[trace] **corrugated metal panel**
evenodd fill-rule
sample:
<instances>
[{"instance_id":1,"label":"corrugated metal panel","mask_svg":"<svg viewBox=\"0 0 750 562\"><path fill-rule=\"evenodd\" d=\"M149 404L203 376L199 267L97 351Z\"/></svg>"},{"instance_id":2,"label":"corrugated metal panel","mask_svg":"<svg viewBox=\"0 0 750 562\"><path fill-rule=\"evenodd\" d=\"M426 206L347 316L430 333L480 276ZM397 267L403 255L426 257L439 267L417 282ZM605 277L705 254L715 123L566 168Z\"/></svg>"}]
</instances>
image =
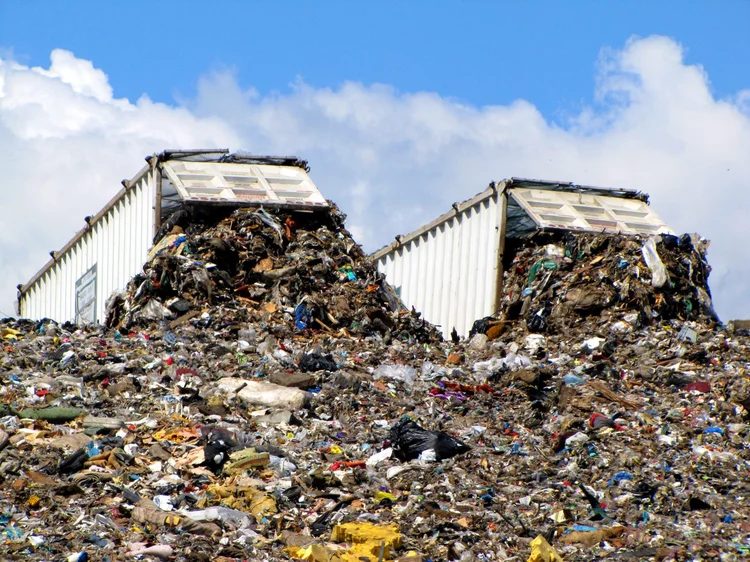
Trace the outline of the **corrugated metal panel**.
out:
<instances>
[{"instance_id":1,"label":"corrugated metal panel","mask_svg":"<svg viewBox=\"0 0 750 562\"><path fill-rule=\"evenodd\" d=\"M147 256L153 234L154 207L160 171L158 167L145 169L92 220L88 228L78 235L55 256L54 262L49 264L24 287L20 302L20 314L24 317L36 319L47 317L60 321L76 321L77 282L96 265L95 318L99 323L103 321L106 300L114 290L122 289L133 275L140 271Z\"/></svg>"},{"instance_id":2,"label":"corrugated metal panel","mask_svg":"<svg viewBox=\"0 0 750 562\"><path fill-rule=\"evenodd\" d=\"M374 256L378 269L395 288L405 304L420 311L425 319L438 326L447 339L454 327L460 335L467 335L474 321L493 312L499 264L499 249L503 193L493 188L460 206L455 206L452 216L446 215L402 241L380 251Z\"/></svg>"},{"instance_id":3,"label":"corrugated metal panel","mask_svg":"<svg viewBox=\"0 0 750 562\"><path fill-rule=\"evenodd\" d=\"M163 169L183 200L205 204L265 204L297 208L328 208L327 202L309 177L304 169L296 166L290 166L213 162L168 161L163 164Z\"/></svg>"},{"instance_id":4,"label":"corrugated metal panel","mask_svg":"<svg viewBox=\"0 0 750 562\"><path fill-rule=\"evenodd\" d=\"M637 199L628 199L591 193L555 191L527 188L513 188L508 190L510 195L541 228L555 228L575 230L617 232L630 235L637 234L674 234L665 222L644 202Z\"/></svg>"}]
</instances>

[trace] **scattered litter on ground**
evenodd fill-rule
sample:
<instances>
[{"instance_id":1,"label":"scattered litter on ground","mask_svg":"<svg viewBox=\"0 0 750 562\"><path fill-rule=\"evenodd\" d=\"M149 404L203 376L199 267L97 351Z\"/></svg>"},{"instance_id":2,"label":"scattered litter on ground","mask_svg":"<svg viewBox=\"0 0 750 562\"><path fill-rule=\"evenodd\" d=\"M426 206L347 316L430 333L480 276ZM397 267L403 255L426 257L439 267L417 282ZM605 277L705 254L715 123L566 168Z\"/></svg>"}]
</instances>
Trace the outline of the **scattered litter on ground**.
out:
<instances>
[{"instance_id":1,"label":"scattered litter on ground","mask_svg":"<svg viewBox=\"0 0 750 562\"><path fill-rule=\"evenodd\" d=\"M106 326L61 325L49 320L0 320L0 550L6 560L161 560L223 562L246 560L375 561L479 560L582 561L603 559L736 560L750 554L750 512L746 509L750 396L750 336L746 330L721 326L711 308L704 240L696 236L643 238L598 234L538 234L508 251L502 308L494 318L478 319L470 339L448 343L415 312L406 310L344 228L344 216L334 207L324 214L241 209L182 217L157 242L142 272L109 302Z\"/></svg>"}]
</instances>

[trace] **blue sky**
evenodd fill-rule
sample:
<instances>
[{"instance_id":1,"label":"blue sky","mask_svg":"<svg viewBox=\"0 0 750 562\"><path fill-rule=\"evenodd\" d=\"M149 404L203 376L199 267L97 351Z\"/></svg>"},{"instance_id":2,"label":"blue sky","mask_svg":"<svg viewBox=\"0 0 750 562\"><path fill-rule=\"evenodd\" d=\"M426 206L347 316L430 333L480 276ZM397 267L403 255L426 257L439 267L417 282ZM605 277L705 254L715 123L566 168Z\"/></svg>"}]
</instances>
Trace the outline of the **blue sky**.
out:
<instances>
[{"instance_id":1,"label":"blue sky","mask_svg":"<svg viewBox=\"0 0 750 562\"><path fill-rule=\"evenodd\" d=\"M142 165L144 156L169 148L220 147L266 154L295 154L310 161L314 182L348 214L350 230L369 252L443 214L453 202L469 199L493 180L518 176L638 189L650 193L652 206L677 232L697 232L710 239L711 286L721 318L750 317L750 296L743 281L750 278L750 246L736 242L749 239L750 173L750 1L468 2L245 2L141 1L119 2L0 0L0 232L17 234L0 237L0 313L12 310L17 284L25 282L83 225L83 216L95 214Z\"/></svg>"},{"instance_id":2,"label":"blue sky","mask_svg":"<svg viewBox=\"0 0 750 562\"><path fill-rule=\"evenodd\" d=\"M31 66L47 64L52 48L66 49L106 70L116 96L134 100L145 92L154 101L168 102L194 96L198 77L215 69L232 68L240 85L257 89L259 93L286 92L298 76L313 87L336 87L346 81L391 84L403 92L429 91L473 105L505 104L519 98L531 101L546 117L559 120L593 97L593 70L600 48L621 46L630 36L666 35L684 44L687 64L699 63L710 70L712 88L719 98L746 86L750 59L750 2L745 0L701 1L506 1L313 2L179 1L134 2L1 0L0 5L0 48L10 49L15 59Z\"/></svg>"}]
</instances>

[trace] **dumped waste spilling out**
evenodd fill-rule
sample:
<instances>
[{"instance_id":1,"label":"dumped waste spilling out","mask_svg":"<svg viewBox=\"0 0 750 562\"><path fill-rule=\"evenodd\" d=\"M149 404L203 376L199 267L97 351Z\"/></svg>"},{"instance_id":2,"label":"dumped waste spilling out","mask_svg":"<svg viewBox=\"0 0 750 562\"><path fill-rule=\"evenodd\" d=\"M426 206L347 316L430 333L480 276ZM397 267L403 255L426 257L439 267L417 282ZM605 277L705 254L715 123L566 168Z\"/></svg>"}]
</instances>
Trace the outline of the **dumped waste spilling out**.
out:
<instances>
[{"instance_id":1,"label":"dumped waste spilling out","mask_svg":"<svg viewBox=\"0 0 750 562\"><path fill-rule=\"evenodd\" d=\"M750 511L747 507L750 338L746 331L719 323L711 304L705 241L696 235L625 236L602 233L540 232L506 247L502 303L496 315L477 319L469 337L445 341L416 311L406 309L346 230L342 213L333 205L321 212L252 208L182 208L165 220L142 272L109 300L104 325L60 324L51 320L0 320L0 549L4 560L117 560L238 561L242 560L381 561L735 560L750 555Z\"/></svg>"}]
</instances>

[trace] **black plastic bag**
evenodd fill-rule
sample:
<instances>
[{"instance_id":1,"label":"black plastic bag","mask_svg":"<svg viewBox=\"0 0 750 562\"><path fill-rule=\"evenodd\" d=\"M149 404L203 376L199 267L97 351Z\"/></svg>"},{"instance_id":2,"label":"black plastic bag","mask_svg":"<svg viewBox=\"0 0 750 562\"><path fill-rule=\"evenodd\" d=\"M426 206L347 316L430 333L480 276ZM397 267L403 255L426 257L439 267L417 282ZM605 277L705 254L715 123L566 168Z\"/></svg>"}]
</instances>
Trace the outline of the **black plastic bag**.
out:
<instances>
[{"instance_id":1,"label":"black plastic bag","mask_svg":"<svg viewBox=\"0 0 750 562\"><path fill-rule=\"evenodd\" d=\"M84 468L84 464L89 458L86 447L82 447L70 455L65 458L59 463L58 472L63 474L77 472Z\"/></svg>"},{"instance_id":2,"label":"black plastic bag","mask_svg":"<svg viewBox=\"0 0 750 562\"><path fill-rule=\"evenodd\" d=\"M337 366L331 354L326 355L315 353L304 354L300 361L299 367L301 371L305 372L326 371L337 371Z\"/></svg>"},{"instance_id":3,"label":"black plastic bag","mask_svg":"<svg viewBox=\"0 0 750 562\"><path fill-rule=\"evenodd\" d=\"M681 251L688 252L692 252L694 248L692 240L691 235L686 233L679 237L678 247Z\"/></svg>"},{"instance_id":4,"label":"black plastic bag","mask_svg":"<svg viewBox=\"0 0 750 562\"><path fill-rule=\"evenodd\" d=\"M424 451L433 449L437 460L443 460L469 451L471 447L449 435L443 432L435 432L426 430L413 421L406 418L391 428L389 436L396 457L403 461L416 459Z\"/></svg>"},{"instance_id":5,"label":"black plastic bag","mask_svg":"<svg viewBox=\"0 0 750 562\"><path fill-rule=\"evenodd\" d=\"M571 233L567 233L565 237L565 253L567 257L577 260L579 256L579 243L578 239L575 235Z\"/></svg>"},{"instance_id":6,"label":"black plastic bag","mask_svg":"<svg viewBox=\"0 0 750 562\"><path fill-rule=\"evenodd\" d=\"M228 437L220 430L213 431L207 436L208 442L204 449L204 461L202 464L217 474L229 458L230 452L237 449L237 443L232 439Z\"/></svg>"},{"instance_id":7,"label":"black plastic bag","mask_svg":"<svg viewBox=\"0 0 750 562\"><path fill-rule=\"evenodd\" d=\"M548 326L547 318L548 318L552 311L552 306L550 302L545 302L540 310L527 316L527 328L532 332L538 333L545 332Z\"/></svg>"},{"instance_id":8,"label":"black plastic bag","mask_svg":"<svg viewBox=\"0 0 750 562\"><path fill-rule=\"evenodd\" d=\"M470 339L476 334L486 334L490 326L489 322L494 318L490 317L485 317L481 319L475 320L469 333L468 339Z\"/></svg>"}]
</instances>

